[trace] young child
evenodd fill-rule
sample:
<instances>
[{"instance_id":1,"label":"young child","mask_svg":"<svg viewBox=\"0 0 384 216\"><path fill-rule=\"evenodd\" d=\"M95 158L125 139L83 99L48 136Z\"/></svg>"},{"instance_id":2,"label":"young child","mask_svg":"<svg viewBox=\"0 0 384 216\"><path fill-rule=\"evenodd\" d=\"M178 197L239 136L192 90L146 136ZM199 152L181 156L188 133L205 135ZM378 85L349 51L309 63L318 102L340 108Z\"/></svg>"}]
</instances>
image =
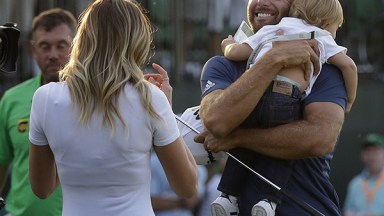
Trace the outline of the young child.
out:
<instances>
[{"instance_id":1,"label":"young child","mask_svg":"<svg viewBox=\"0 0 384 216\"><path fill-rule=\"evenodd\" d=\"M282 19L278 25L269 25L262 28L255 34L242 43L238 43L230 36L222 41L222 49L225 57L235 61L243 61L248 59L254 49L259 48L259 52L253 62L255 62L262 57L264 53L268 51L273 46L268 41L283 40L289 40L289 36L296 34L298 38L290 37L294 39L300 39L299 33L307 33L314 32L314 37L318 42L320 53L319 59L321 64L328 63L336 66L342 71L348 95L348 102L346 110L347 114L350 111L356 96L357 84L357 71L356 66L352 59L346 55L347 48L338 46L334 40L337 30L341 25L343 21L343 17L341 5L338 0L314 1L300 1L294 0L291 7L289 16ZM305 90L305 95L309 94L312 86L318 75L311 75L310 80L305 79L303 70L299 68L281 70L280 75L290 79L295 84L299 84L299 87L302 91ZM282 30L284 35L280 37L275 35L277 30ZM268 42L264 46L260 47L257 46L266 41Z\"/></svg>"},{"instance_id":2,"label":"young child","mask_svg":"<svg viewBox=\"0 0 384 216\"><path fill-rule=\"evenodd\" d=\"M222 49L226 57L235 61L243 61L249 58L253 63L258 61L272 46L272 41L296 39L307 39L303 33L311 33L318 42L320 66L325 63L329 63L338 67L342 72L348 95L348 101L346 112L350 111L356 96L357 84L357 71L356 66L352 59L346 55L346 48L337 45L334 40L337 30L343 22L343 13L342 8L338 0L293 0L289 14L290 17L283 18L279 24L265 26L242 43L238 43L230 36L222 41ZM296 68L286 68L281 70L265 94L253 113L241 126L248 127L273 127L301 118L301 101L309 94L318 74L311 74L309 79L305 77L302 67ZM284 187L288 181L294 161L282 160L272 158L254 153L243 149L235 149L230 152L277 185ZM238 167L226 167L222 177L225 187L221 187L222 195L215 200L211 206L212 215L237 215L238 211L236 196L242 188L243 182L250 173L238 163ZM260 188L261 193L257 202L252 209L252 215L273 216L281 198L277 192L265 186ZM254 49L258 50L256 58L250 57ZM277 30L282 30L284 35L276 36ZM271 106L281 107L275 111L271 110ZM289 106L289 112L283 108Z\"/></svg>"}]
</instances>

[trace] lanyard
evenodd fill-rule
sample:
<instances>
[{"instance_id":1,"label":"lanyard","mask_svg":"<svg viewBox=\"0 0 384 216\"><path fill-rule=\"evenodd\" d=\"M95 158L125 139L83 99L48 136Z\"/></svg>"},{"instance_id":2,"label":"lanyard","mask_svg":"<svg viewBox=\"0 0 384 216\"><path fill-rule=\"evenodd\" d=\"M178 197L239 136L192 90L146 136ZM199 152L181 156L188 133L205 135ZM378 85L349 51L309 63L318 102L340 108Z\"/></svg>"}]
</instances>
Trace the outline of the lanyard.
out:
<instances>
[{"instance_id":1,"label":"lanyard","mask_svg":"<svg viewBox=\"0 0 384 216\"><path fill-rule=\"evenodd\" d=\"M380 187L384 181L384 170L383 168L380 175L375 182L375 184L373 188L371 189L369 189L368 185L368 181L367 179L363 179L362 183L363 189L363 191L367 200L367 205L369 205L378 191L379 191Z\"/></svg>"}]
</instances>

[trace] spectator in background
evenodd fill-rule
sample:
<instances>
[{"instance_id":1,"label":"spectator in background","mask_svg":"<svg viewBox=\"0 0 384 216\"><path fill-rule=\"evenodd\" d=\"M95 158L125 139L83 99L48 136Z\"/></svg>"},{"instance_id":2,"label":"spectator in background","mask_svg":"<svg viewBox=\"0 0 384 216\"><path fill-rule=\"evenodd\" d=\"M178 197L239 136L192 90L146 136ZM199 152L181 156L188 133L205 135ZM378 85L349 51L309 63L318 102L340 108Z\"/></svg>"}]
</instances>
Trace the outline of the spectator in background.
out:
<instances>
[{"instance_id":1,"label":"spectator in background","mask_svg":"<svg viewBox=\"0 0 384 216\"><path fill-rule=\"evenodd\" d=\"M227 27L230 32L234 34L236 30L244 19L245 22L247 19L246 15L244 12L246 9L248 0L208 0L208 9L209 9L207 26L208 32L208 58L217 55L221 55L222 53L220 43L221 45L222 38L226 36L224 32Z\"/></svg>"},{"instance_id":2,"label":"spectator in background","mask_svg":"<svg viewBox=\"0 0 384 216\"><path fill-rule=\"evenodd\" d=\"M384 137L382 134L372 133L365 136L363 139L361 150L361 159L364 166L363 171L352 179L348 185L344 209L344 216L373 216L384 215Z\"/></svg>"},{"instance_id":3,"label":"spectator in background","mask_svg":"<svg viewBox=\"0 0 384 216\"><path fill-rule=\"evenodd\" d=\"M346 12L346 32L347 40L343 41L347 44L346 46L351 50L352 56L359 66L359 72L363 73L368 72L373 72L384 71L384 57L381 53L384 47L383 37L384 32L382 27L384 20L384 1L380 0L367 0L363 1L359 0L346 0L344 4L348 9Z\"/></svg>"},{"instance_id":4,"label":"spectator in background","mask_svg":"<svg viewBox=\"0 0 384 216\"><path fill-rule=\"evenodd\" d=\"M206 21L208 12L208 4L207 0L184 0L183 5L183 14L184 18L183 23L183 36L181 40L183 41L183 54L179 57L183 65L183 70L185 78L192 78L192 80L198 80L200 76L202 65L203 55L203 50L205 50L205 45L200 41L204 40L202 35L204 34L206 30L200 27Z\"/></svg>"},{"instance_id":5,"label":"spectator in background","mask_svg":"<svg viewBox=\"0 0 384 216\"><path fill-rule=\"evenodd\" d=\"M207 177L207 168L201 165L197 165L198 173L198 191L196 195L190 198L183 198L177 195L172 189L168 181L165 173L158 158L155 153L152 153L151 160L152 179L151 182L151 198L152 206L156 216L193 216L197 210L204 195L205 188L205 184Z\"/></svg>"},{"instance_id":6,"label":"spectator in background","mask_svg":"<svg viewBox=\"0 0 384 216\"><path fill-rule=\"evenodd\" d=\"M196 28L198 24L204 22L207 16L207 1L205 0L184 0L183 11L184 9L184 33L185 49L183 50L187 51L191 49L193 44L196 33Z\"/></svg>"},{"instance_id":7,"label":"spectator in background","mask_svg":"<svg viewBox=\"0 0 384 216\"><path fill-rule=\"evenodd\" d=\"M0 192L4 186L10 164L12 164L11 180L11 184L9 192L6 198L6 211L13 216L46 216L61 215L62 203L61 189L59 188L55 191L49 199L42 200L35 196L32 192L28 177L29 145L28 135L29 131L29 122L32 97L37 88L50 82L58 82L58 71L68 62L71 44L73 38L75 34L77 22L74 16L69 12L58 8L54 8L41 13L33 19L32 26L32 37L30 41L30 45L32 53L42 73L6 91L0 102Z\"/></svg>"}]
</instances>

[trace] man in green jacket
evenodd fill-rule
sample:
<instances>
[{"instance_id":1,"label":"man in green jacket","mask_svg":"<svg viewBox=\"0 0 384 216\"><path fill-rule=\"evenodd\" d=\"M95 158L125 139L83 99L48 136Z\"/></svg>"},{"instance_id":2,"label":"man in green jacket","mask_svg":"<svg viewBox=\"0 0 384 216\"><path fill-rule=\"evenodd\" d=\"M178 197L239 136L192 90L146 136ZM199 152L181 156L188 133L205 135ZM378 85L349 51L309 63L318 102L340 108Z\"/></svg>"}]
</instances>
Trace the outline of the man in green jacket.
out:
<instances>
[{"instance_id":1,"label":"man in green jacket","mask_svg":"<svg viewBox=\"0 0 384 216\"><path fill-rule=\"evenodd\" d=\"M68 62L70 53L72 40L76 32L77 22L75 17L70 12L58 8L54 8L41 13L33 19L32 26L32 37L30 41L30 45L33 56L41 70L41 74L20 84L6 91L0 101L0 192L3 188L9 172L11 175L11 182L9 191L7 197L4 198L6 203L5 209L9 216L52 216L61 215L62 207L62 201L61 188L58 188L50 198L42 200L35 196L31 189L28 172L29 168L29 123L31 104L33 95L37 88L50 82L58 82L58 71ZM11 168L11 173L7 170Z\"/></svg>"}]
</instances>

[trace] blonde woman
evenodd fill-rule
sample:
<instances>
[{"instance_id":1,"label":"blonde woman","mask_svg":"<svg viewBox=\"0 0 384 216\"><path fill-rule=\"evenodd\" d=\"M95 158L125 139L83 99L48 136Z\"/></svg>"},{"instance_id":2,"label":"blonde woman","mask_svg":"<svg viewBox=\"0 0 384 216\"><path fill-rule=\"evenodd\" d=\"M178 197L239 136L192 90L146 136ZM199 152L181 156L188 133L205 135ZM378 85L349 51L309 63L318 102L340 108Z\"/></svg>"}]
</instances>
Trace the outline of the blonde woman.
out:
<instances>
[{"instance_id":1,"label":"blonde woman","mask_svg":"<svg viewBox=\"0 0 384 216\"><path fill-rule=\"evenodd\" d=\"M158 156L164 169L171 186L180 197L191 197L196 193L197 183L196 162L180 136L174 115L165 95L158 87L145 80L142 69L149 59L151 53L152 31L150 23L138 3L132 0L97 0L82 13L77 35L74 40L70 61L60 73L61 82L48 84L38 89L33 98L31 113L30 134L30 179L33 192L40 198L47 198L60 183L63 193L63 215L136 215L154 215L150 199L150 154L152 147ZM153 67L164 72L159 65Z\"/></svg>"}]
</instances>

